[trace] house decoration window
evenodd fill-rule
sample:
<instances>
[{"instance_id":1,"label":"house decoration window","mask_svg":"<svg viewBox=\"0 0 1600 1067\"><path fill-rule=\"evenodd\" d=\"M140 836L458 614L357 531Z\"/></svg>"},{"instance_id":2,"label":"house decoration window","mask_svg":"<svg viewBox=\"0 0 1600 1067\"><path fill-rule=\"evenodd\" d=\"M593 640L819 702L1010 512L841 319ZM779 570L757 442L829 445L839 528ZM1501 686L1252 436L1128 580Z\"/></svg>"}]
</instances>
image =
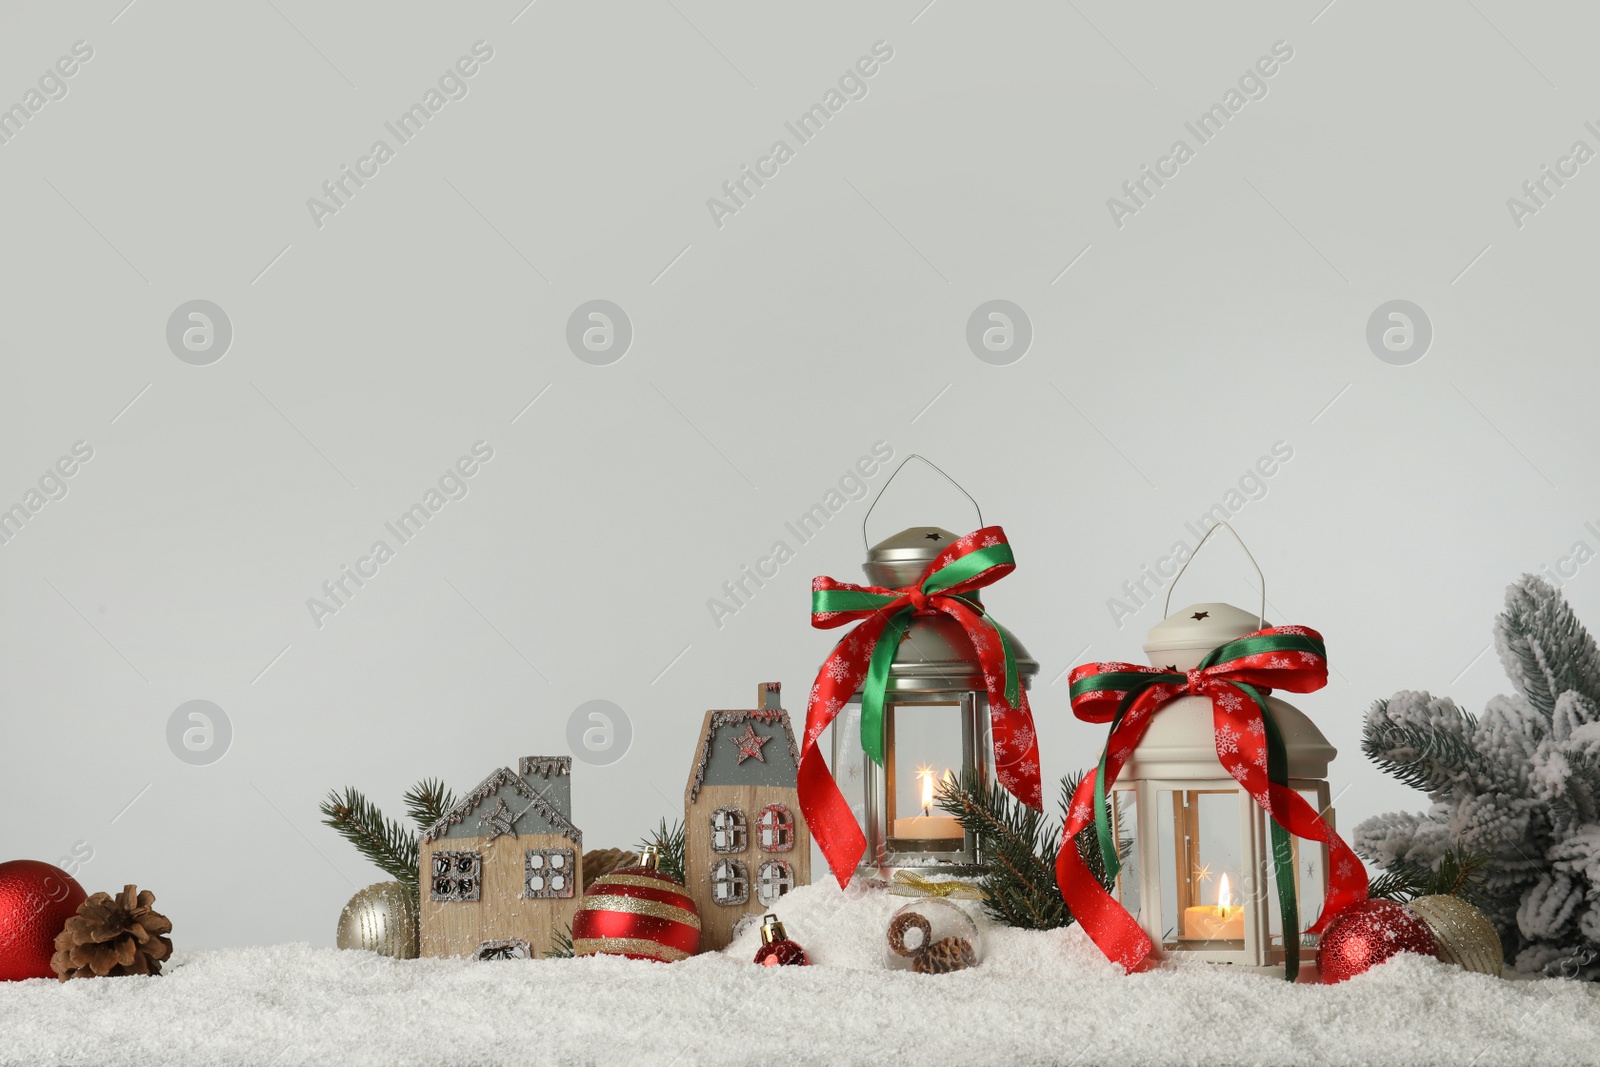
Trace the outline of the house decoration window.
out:
<instances>
[{"instance_id":1,"label":"house decoration window","mask_svg":"<svg viewBox=\"0 0 1600 1067\"><path fill-rule=\"evenodd\" d=\"M747 846L747 827L746 818L743 811L736 807L723 807L711 812L711 845L714 852L721 854L730 854L744 852Z\"/></svg>"},{"instance_id":2,"label":"house decoration window","mask_svg":"<svg viewBox=\"0 0 1600 1067\"><path fill-rule=\"evenodd\" d=\"M788 852L794 848L795 838L795 826L793 816L787 807L781 804L770 804L763 809L758 818L758 845L761 850L767 852Z\"/></svg>"},{"instance_id":3,"label":"house decoration window","mask_svg":"<svg viewBox=\"0 0 1600 1067\"><path fill-rule=\"evenodd\" d=\"M530 849L525 852L525 890L523 896L527 899L557 899L574 897L575 888L574 879L575 857L573 849L558 848L554 849Z\"/></svg>"},{"instance_id":4,"label":"house decoration window","mask_svg":"<svg viewBox=\"0 0 1600 1067\"><path fill-rule=\"evenodd\" d=\"M762 864L758 871L757 892L759 902L765 906L770 906L794 887L794 877L790 865L782 860L768 860Z\"/></svg>"},{"instance_id":5,"label":"house decoration window","mask_svg":"<svg viewBox=\"0 0 1600 1067\"><path fill-rule=\"evenodd\" d=\"M743 862L735 859L722 859L717 862L712 870L711 878L712 900L719 905L726 906L742 905L748 901L749 891L747 870Z\"/></svg>"},{"instance_id":6,"label":"house decoration window","mask_svg":"<svg viewBox=\"0 0 1600 1067\"><path fill-rule=\"evenodd\" d=\"M433 868L430 890L431 900L438 902L475 902L481 900L481 854L473 851L437 851L433 857Z\"/></svg>"}]
</instances>

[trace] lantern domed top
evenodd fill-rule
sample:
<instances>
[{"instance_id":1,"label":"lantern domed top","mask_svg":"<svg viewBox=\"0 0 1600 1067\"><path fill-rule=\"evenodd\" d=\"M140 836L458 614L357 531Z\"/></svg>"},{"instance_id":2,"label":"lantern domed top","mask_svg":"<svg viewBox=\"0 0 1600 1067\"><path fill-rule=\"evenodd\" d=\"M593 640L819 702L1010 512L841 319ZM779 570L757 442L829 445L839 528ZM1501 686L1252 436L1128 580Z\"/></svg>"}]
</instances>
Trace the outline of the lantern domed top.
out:
<instances>
[{"instance_id":1,"label":"lantern domed top","mask_svg":"<svg viewBox=\"0 0 1600 1067\"><path fill-rule=\"evenodd\" d=\"M984 690L985 683L983 668L965 630L950 616L938 613L915 616L894 657L889 673L888 689L894 693ZM891 588L898 588L915 583L929 563L960 536L940 527L921 526L906 529L872 546L863 567L871 584ZM1022 684L1029 687L1040 666L1012 632L1003 630L1010 645Z\"/></svg>"},{"instance_id":2,"label":"lantern domed top","mask_svg":"<svg viewBox=\"0 0 1600 1067\"><path fill-rule=\"evenodd\" d=\"M1214 648L1252 633L1268 624L1256 614L1223 603L1203 603L1191 605L1175 612L1152 627L1143 646L1152 666L1169 667L1185 671L1192 669Z\"/></svg>"},{"instance_id":3,"label":"lantern domed top","mask_svg":"<svg viewBox=\"0 0 1600 1067\"><path fill-rule=\"evenodd\" d=\"M893 588L898 588L915 582L929 563L941 552L959 539L959 535L938 527L926 526L908 528L880 542L869 550L864 570L873 584Z\"/></svg>"},{"instance_id":4,"label":"lantern domed top","mask_svg":"<svg viewBox=\"0 0 1600 1067\"><path fill-rule=\"evenodd\" d=\"M1172 702L1155 717L1122 773L1125 778L1197 779L1226 777L1216 752L1211 700L1191 695ZM1222 603L1201 603L1177 611L1151 628L1144 647L1151 665L1181 671L1193 670L1211 649L1259 630L1266 625L1257 614ZM1328 764L1338 753L1313 722L1302 712L1273 695L1266 698L1284 739L1290 776L1308 778L1326 778Z\"/></svg>"}]
</instances>

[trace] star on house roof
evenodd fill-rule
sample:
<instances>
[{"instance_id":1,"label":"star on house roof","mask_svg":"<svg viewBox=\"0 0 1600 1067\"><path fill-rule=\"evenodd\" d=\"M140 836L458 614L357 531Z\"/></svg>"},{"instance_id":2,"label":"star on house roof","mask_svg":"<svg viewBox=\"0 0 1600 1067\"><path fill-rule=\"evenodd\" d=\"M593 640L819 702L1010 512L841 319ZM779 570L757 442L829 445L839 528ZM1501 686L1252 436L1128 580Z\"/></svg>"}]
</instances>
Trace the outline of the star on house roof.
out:
<instances>
[{"instance_id":1,"label":"star on house roof","mask_svg":"<svg viewBox=\"0 0 1600 1067\"><path fill-rule=\"evenodd\" d=\"M488 837L492 840L506 834L516 837L520 826L521 832L561 834L581 847L583 834L570 820L570 794L565 791L566 779L570 772L570 757L525 757L520 764L522 775L507 766L496 770L440 817L422 836L421 841L428 842L447 837ZM532 774L544 789L537 788L525 776ZM486 807L491 800L495 802L492 810Z\"/></svg>"},{"instance_id":2,"label":"star on house roof","mask_svg":"<svg viewBox=\"0 0 1600 1067\"><path fill-rule=\"evenodd\" d=\"M760 735L756 733L751 725L747 724L745 733L728 738L738 749L738 762L742 764L746 759L752 757L761 762L765 762L762 746L772 739L770 735Z\"/></svg>"},{"instance_id":3,"label":"star on house roof","mask_svg":"<svg viewBox=\"0 0 1600 1067\"><path fill-rule=\"evenodd\" d=\"M516 821L525 813L513 813L503 797L498 800L497 806L493 812L480 815L478 825L480 832L492 841L500 836L508 835L515 839L517 835L515 827Z\"/></svg>"},{"instance_id":4,"label":"star on house roof","mask_svg":"<svg viewBox=\"0 0 1600 1067\"><path fill-rule=\"evenodd\" d=\"M685 793L686 802L694 805L704 786L752 785L786 789L795 787L800 754L789 716L781 707L779 683L767 682L759 685L755 708L740 710L713 710L706 713ZM756 746L757 759L750 759L739 746L740 736L752 725L757 732L745 743ZM778 740L774 746L763 745L769 737Z\"/></svg>"}]
</instances>

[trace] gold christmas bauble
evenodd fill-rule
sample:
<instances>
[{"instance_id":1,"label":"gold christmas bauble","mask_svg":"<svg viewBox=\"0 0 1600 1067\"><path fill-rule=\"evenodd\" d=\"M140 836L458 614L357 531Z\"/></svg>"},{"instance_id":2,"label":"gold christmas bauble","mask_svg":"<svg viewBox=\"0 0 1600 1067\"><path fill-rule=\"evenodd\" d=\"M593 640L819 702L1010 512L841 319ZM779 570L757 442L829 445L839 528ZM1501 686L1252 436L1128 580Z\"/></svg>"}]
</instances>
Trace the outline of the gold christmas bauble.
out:
<instances>
[{"instance_id":1,"label":"gold christmas bauble","mask_svg":"<svg viewBox=\"0 0 1600 1067\"><path fill-rule=\"evenodd\" d=\"M1424 921L1434 935L1439 947L1439 957L1446 962L1455 963L1470 971L1498 976L1503 976L1504 954L1500 939L1493 925L1482 911L1458 897L1445 895L1431 895L1412 900L1408 906Z\"/></svg>"},{"instance_id":2,"label":"gold christmas bauble","mask_svg":"<svg viewBox=\"0 0 1600 1067\"><path fill-rule=\"evenodd\" d=\"M372 885L357 892L346 905L339 919L336 940L339 949L364 949L386 956L402 959L416 958L419 954L419 931L417 909L410 891L400 882L384 882Z\"/></svg>"}]
</instances>

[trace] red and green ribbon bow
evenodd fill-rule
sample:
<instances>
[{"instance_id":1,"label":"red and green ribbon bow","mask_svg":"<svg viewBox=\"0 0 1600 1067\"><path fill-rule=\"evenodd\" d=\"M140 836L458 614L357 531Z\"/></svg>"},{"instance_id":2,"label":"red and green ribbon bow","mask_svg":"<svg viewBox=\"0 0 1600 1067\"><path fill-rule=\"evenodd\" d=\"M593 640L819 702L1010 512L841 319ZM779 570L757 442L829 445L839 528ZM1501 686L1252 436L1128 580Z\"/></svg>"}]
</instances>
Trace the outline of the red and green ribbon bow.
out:
<instances>
[{"instance_id":1,"label":"red and green ribbon bow","mask_svg":"<svg viewBox=\"0 0 1600 1067\"><path fill-rule=\"evenodd\" d=\"M847 884L865 851L865 838L818 748L818 740L859 688L862 695L861 742L869 758L881 765L884 760L884 707L890 667L915 615L943 613L959 623L970 639L986 678L998 779L1008 791L1036 810L1042 806L1038 750L1032 717L1009 640L981 605L976 591L1009 574L1015 567L1012 551L1000 526L979 529L955 541L930 562L916 582L897 589L837 582L825 576L813 579L812 626L823 629L858 623L831 651L811 689L798 781L799 801L812 837L816 840L841 887Z\"/></svg>"},{"instance_id":2,"label":"red and green ribbon bow","mask_svg":"<svg viewBox=\"0 0 1600 1067\"><path fill-rule=\"evenodd\" d=\"M1071 674L1071 704L1078 719L1112 724L1096 773L1084 777L1074 795L1057 860L1057 878L1065 902L1079 924L1110 959L1133 971L1153 953L1152 943L1137 921L1114 899L1090 871L1075 843L1075 835L1093 821L1108 881L1121 867L1107 803L1107 791L1162 706L1184 696L1204 696L1212 700L1215 748L1223 767L1270 817L1274 871L1283 925L1286 975L1292 980L1298 973L1299 925L1291 835L1329 845L1329 891L1320 918L1307 932L1318 933L1343 907L1367 897L1367 875L1359 859L1301 794L1289 787L1285 743L1265 697L1273 688L1308 693L1326 685L1327 664L1321 635L1308 627L1269 627L1212 649L1196 669L1183 672L1118 662L1080 665Z\"/></svg>"}]
</instances>

